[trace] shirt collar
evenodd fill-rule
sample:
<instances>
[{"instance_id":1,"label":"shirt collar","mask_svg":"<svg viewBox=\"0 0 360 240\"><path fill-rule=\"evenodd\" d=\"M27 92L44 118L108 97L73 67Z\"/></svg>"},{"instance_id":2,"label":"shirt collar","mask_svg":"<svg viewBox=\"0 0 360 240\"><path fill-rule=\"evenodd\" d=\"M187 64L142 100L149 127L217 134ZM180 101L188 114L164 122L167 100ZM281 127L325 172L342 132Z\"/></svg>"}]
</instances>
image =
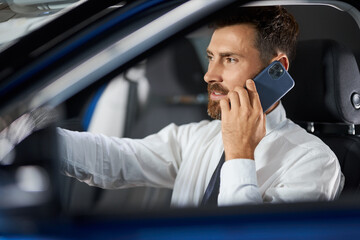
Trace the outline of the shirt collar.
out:
<instances>
[{"instance_id":1,"label":"shirt collar","mask_svg":"<svg viewBox=\"0 0 360 240\"><path fill-rule=\"evenodd\" d=\"M284 108L281 102L280 101L279 105L268 114L266 114L266 134L268 134L276 128L278 128L282 122L283 123L286 119L286 113Z\"/></svg>"}]
</instances>

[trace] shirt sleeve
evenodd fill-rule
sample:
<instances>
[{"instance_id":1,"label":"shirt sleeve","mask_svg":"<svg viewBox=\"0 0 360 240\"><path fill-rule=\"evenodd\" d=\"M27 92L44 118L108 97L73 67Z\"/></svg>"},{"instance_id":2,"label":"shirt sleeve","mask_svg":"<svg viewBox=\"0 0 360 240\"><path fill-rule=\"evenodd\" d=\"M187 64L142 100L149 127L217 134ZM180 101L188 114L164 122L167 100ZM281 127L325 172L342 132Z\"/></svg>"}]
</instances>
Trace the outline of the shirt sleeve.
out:
<instances>
[{"instance_id":1,"label":"shirt sleeve","mask_svg":"<svg viewBox=\"0 0 360 240\"><path fill-rule=\"evenodd\" d=\"M243 204L295 202L306 201L327 201L335 199L339 196L343 186L344 180L338 161L335 155L324 146L317 146L317 147L293 157L292 159L288 158L283 164L272 168L268 166L267 173L270 177L260 188L257 182L256 161L245 159L234 159L225 162L221 170L220 187L218 202L219 206Z\"/></svg>"},{"instance_id":2,"label":"shirt sleeve","mask_svg":"<svg viewBox=\"0 0 360 240\"><path fill-rule=\"evenodd\" d=\"M147 137L143 139L133 139L109 137L100 134L96 134L85 132L78 132L70 131L58 128L60 160L61 172L66 175L74 177L90 185L108 189L124 188L138 186L146 186L172 188L177 174L181 159L180 147L177 141L177 126L172 124L162 130L158 133Z\"/></svg>"},{"instance_id":3,"label":"shirt sleeve","mask_svg":"<svg viewBox=\"0 0 360 240\"><path fill-rule=\"evenodd\" d=\"M232 159L224 163L221 170L220 179L220 189L218 199L218 205L221 206L250 203L259 203L263 202L257 183L255 161L248 159Z\"/></svg>"},{"instance_id":4,"label":"shirt sleeve","mask_svg":"<svg viewBox=\"0 0 360 240\"><path fill-rule=\"evenodd\" d=\"M336 199L339 195L343 187L344 180L338 160L333 152L325 146L319 146L308 151L291 164L287 165L282 173L276 176L277 177L264 192L263 197L263 201L269 203L296 202L300 201L304 202L311 201L328 201Z\"/></svg>"}]
</instances>

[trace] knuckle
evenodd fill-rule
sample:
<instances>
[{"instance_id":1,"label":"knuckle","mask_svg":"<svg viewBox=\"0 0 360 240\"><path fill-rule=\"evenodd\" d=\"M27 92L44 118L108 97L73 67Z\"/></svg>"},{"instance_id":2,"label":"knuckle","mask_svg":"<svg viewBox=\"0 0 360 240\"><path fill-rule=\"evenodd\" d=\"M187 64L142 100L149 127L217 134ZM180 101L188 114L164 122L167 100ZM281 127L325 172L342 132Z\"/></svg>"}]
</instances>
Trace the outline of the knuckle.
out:
<instances>
[{"instance_id":1,"label":"knuckle","mask_svg":"<svg viewBox=\"0 0 360 240\"><path fill-rule=\"evenodd\" d=\"M228 93L229 97L234 97L238 95L238 93L234 91L231 91Z\"/></svg>"},{"instance_id":2,"label":"knuckle","mask_svg":"<svg viewBox=\"0 0 360 240\"><path fill-rule=\"evenodd\" d=\"M235 89L236 92L240 93L240 94L245 92L246 90L243 88L239 86L238 85Z\"/></svg>"},{"instance_id":3,"label":"knuckle","mask_svg":"<svg viewBox=\"0 0 360 240\"><path fill-rule=\"evenodd\" d=\"M237 91L237 92L242 90L244 88L239 87L241 86L236 86L234 90Z\"/></svg>"},{"instance_id":4,"label":"knuckle","mask_svg":"<svg viewBox=\"0 0 360 240\"><path fill-rule=\"evenodd\" d=\"M246 106L242 106L241 110L241 114L246 117L248 118L252 115L252 111L247 107Z\"/></svg>"},{"instance_id":5,"label":"knuckle","mask_svg":"<svg viewBox=\"0 0 360 240\"><path fill-rule=\"evenodd\" d=\"M252 114L251 113L250 111L244 111L243 113L244 117L247 117L245 118L250 119Z\"/></svg>"},{"instance_id":6,"label":"knuckle","mask_svg":"<svg viewBox=\"0 0 360 240\"><path fill-rule=\"evenodd\" d=\"M258 117L258 116L262 115L262 111L261 107L255 107L253 110L253 112L254 116Z\"/></svg>"}]
</instances>

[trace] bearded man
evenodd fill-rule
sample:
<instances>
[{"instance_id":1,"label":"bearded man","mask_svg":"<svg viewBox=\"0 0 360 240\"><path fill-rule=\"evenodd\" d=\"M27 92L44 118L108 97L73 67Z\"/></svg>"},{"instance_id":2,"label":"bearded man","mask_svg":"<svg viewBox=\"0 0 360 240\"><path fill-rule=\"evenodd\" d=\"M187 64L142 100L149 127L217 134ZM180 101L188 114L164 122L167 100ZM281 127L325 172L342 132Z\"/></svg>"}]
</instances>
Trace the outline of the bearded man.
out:
<instances>
[{"instance_id":1,"label":"bearded man","mask_svg":"<svg viewBox=\"0 0 360 240\"><path fill-rule=\"evenodd\" d=\"M73 132L58 128L61 146L62 170L66 175L75 177L91 185L110 189L143 186L161 187L173 189L171 202L172 206L198 206L204 204L215 204L219 206L255 203L270 203L325 200L331 200L337 197L341 191L342 175L338 161L334 153L318 138L310 134L287 118L281 102L277 102L264 113L259 98L253 79L257 74L273 61L279 61L287 71L293 56L298 32L298 26L294 18L282 6L270 7L241 8L214 22L214 31L207 52L209 63L204 79L207 83L209 96L208 113L214 120L178 126L171 124L160 131L143 139L112 138L89 133ZM220 173L217 179L214 173Z\"/></svg>"}]
</instances>

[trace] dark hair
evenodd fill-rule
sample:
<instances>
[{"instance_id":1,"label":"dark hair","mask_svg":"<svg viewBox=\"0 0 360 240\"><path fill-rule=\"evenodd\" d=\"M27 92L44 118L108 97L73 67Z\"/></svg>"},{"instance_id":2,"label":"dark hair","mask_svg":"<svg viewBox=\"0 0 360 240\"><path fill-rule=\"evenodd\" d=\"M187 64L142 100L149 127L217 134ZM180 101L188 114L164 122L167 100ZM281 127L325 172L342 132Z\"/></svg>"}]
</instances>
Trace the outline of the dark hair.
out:
<instances>
[{"instance_id":1,"label":"dark hair","mask_svg":"<svg viewBox=\"0 0 360 240\"><path fill-rule=\"evenodd\" d=\"M218 18L212 25L215 29L238 24L246 23L251 24L256 28L257 32L255 47L260 51L260 55L262 62L268 64L271 59L272 58L277 55L278 51L284 52L288 57L290 62L293 58L295 53L297 38L299 30L298 25L294 17L284 8L280 6L272 6L268 7L240 7L224 14L227 16Z\"/></svg>"}]
</instances>

